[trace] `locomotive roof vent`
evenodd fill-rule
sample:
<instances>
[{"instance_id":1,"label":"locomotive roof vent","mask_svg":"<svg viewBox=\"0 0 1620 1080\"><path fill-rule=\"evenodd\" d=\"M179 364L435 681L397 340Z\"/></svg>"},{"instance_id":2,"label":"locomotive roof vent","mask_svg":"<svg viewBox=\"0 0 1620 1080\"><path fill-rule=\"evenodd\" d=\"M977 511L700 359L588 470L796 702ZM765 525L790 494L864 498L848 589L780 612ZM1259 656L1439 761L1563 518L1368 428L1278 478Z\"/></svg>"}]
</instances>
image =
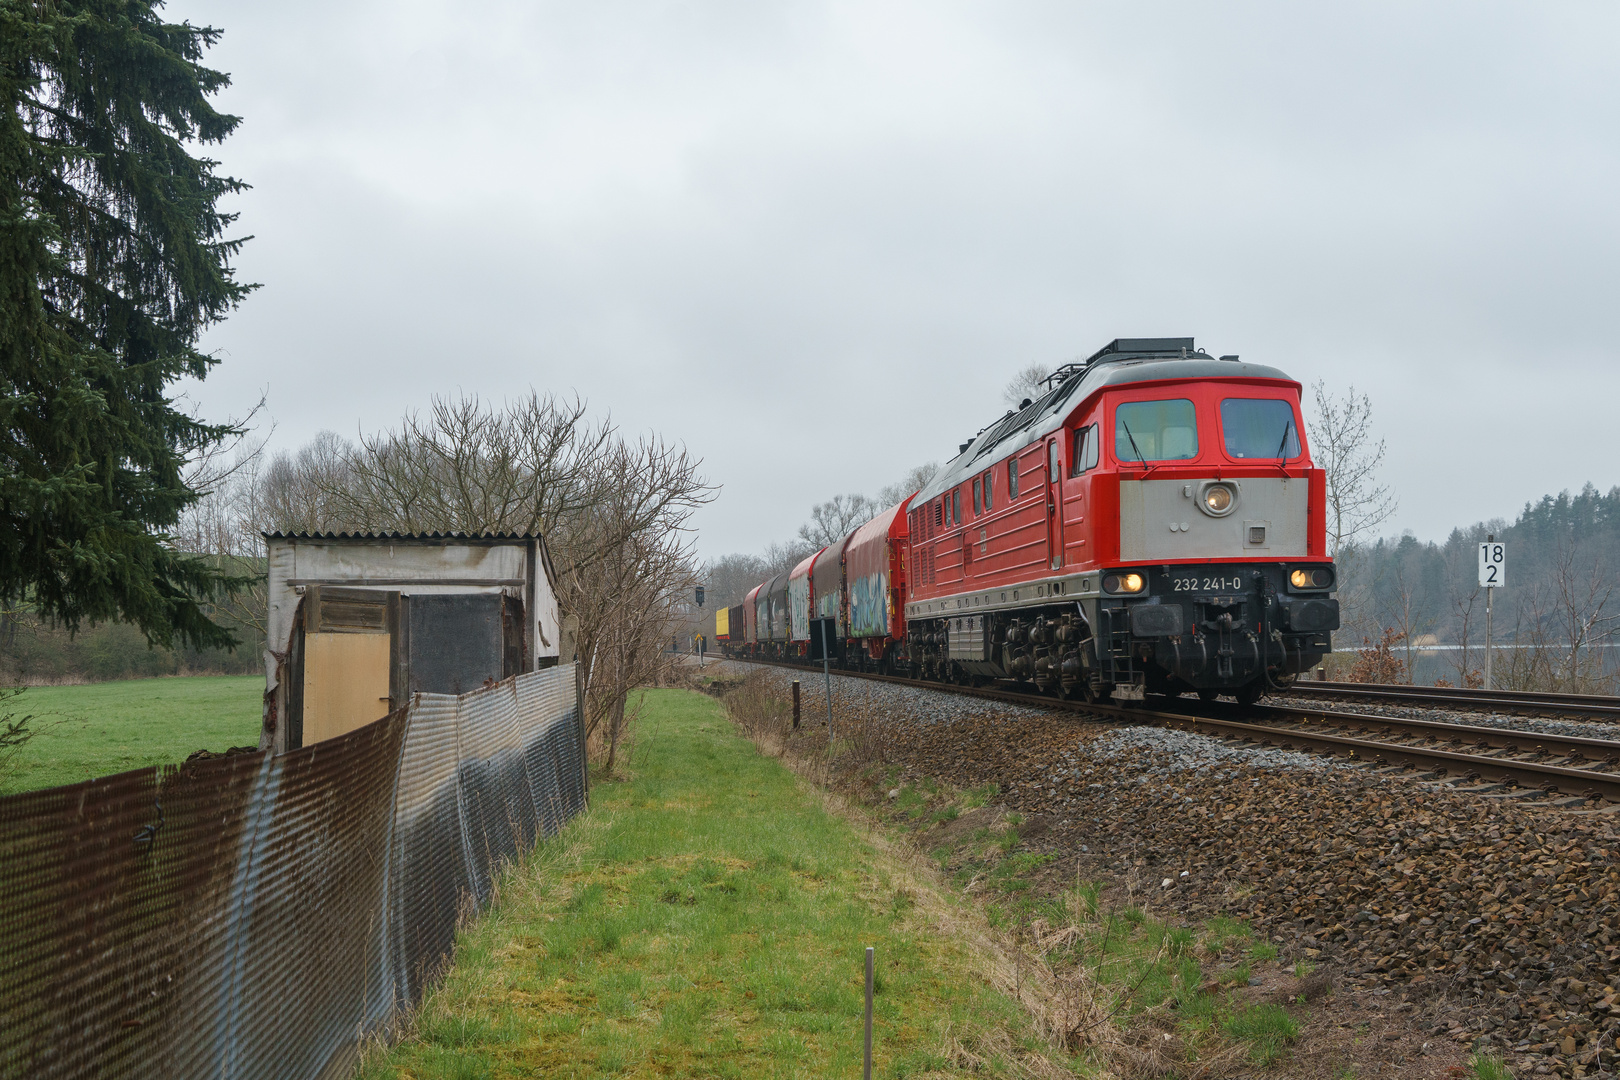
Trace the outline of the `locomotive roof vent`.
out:
<instances>
[{"instance_id":1,"label":"locomotive roof vent","mask_svg":"<svg viewBox=\"0 0 1620 1080\"><path fill-rule=\"evenodd\" d=\"M1219 360L1224 361L1236 362L1239 361L1239 354L1224 354L1219 357Z\"/></svg>"},{"instance_id":2,"label":"locomotive roof vent","mask_svg":"<svg viewBox=\"0 0 1620 1080\"><path fill-rule=\"evenodd\" d=\"M1205 352L1195 348L1194 337L1178 337L1174 338L1118 338L1089 357L1084 363L1089 366L1106 358L1146 357L1167 358L1191 358L1214 359Z\"/></svg>"}]
</instances>

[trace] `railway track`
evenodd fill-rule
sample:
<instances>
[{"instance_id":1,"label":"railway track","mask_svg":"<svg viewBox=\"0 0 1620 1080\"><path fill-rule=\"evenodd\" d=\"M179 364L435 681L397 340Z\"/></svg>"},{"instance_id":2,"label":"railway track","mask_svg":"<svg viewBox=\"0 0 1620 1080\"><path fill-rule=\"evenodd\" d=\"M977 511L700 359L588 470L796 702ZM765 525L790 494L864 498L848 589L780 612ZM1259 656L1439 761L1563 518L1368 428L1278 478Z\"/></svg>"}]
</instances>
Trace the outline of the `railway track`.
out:
<instances>
[{"instance_id":1,"label":"railway track","mask_svg":"<svg viewBox=\"0 0 1620 1080\"><path fill-rule=\"evenodd\" d=\"M1330 682L1313 682L1301 680L1288 690L1289 695L1341 701L1363 701L1431 707L1440 706L1462 710L1487 710L1517 714L1571 716L1589 719L1620 721L1620 699L1606 696L1419 686Z\"/></svg>"},{"instance_id":2,"label":"railway track","mask_svg":"<svg viewBox=\"0 0 1620 1080\"><path fill-rule=\"evenodd\" d=\"M1620 741L1287 706L1194 703L1184 699L1161 699L1166 707L1140 707L1070 701L999 687L971 687L842 670L839 675L924 688L1051 710L1079 713L1202 733L1238 744L1312 752L1394 770L1410 770L1428 779L1453 778L1451 786L1486 796L1518 799L1545 798L1564 809L1584 808L1594 799L1620 805ZM739 660L815 673L814 667L778 661Z\"/></svg>"}]
</instances>

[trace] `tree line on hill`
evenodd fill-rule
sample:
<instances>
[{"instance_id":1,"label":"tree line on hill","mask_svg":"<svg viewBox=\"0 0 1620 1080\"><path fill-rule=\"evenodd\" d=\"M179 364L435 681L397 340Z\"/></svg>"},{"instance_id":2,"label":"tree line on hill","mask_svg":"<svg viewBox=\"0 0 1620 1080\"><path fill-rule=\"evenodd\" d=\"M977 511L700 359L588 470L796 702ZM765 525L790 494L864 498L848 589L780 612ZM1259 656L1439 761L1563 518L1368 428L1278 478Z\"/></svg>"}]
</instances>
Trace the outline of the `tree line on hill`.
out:
<instances>
[{"instance_id":1,"label":"tree line on hill","mask_svg":"<svg viewBox=\"0 0 1620 1080\"><path fill-rule=\"evenodd\" d=\"M1589 482L1579 493L1563 492L1526 505L1515 520L1496 519L1454 529L1443 543L1424 542L1409 533L1352 546L1342 554L1340 597L1346 619L1340 646L1361 644L1381 681L1410 681L1416 677L1426 646L1435 646L1427 668L1452 685L1480 685L1484 664L1486 590L1478 585L1478 545L1492 535L1507 548L1506 584L1493 596L1493 685L1502 688L1611 693L1620 687L1612 646L1620 626L1620 602L1614 570L1620 566L1620 486L1603 493Z\"/></svg>"}]
</instances>

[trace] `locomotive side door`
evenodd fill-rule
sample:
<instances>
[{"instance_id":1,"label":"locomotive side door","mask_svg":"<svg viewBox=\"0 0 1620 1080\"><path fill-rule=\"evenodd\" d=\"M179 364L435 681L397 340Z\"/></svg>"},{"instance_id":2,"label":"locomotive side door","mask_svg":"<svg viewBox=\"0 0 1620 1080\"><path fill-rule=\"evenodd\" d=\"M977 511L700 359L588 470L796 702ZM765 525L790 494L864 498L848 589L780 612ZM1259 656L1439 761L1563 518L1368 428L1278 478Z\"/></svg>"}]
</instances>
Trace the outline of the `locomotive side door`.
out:
<instances>
[{"instance_id":1,"label":"locomotive side door","mask_svg":"<svg viewBox=\"0 0 1620 1080\"><path fill-rule=\"evenodd\" d=\"M1062 568L1064 548L1063 533L1062 492L1061 488L1063 476L1061 440L1057 435L1047 439L1046 489L1048 544L1048 566L1055 571Z\"/></svg>"}]
</instances>

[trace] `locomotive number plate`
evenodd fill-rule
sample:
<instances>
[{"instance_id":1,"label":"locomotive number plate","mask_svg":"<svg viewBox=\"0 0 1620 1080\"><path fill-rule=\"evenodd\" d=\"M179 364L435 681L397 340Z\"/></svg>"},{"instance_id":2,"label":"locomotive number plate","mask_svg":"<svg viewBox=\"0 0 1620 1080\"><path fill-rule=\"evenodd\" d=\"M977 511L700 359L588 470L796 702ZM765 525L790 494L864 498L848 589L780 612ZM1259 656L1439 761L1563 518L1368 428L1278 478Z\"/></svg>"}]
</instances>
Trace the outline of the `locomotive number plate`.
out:
<instances>
[{"instance_id":1,"label":"locomotive number plate","mask_svg":"<svg viewBox=\"0 0 1620 1080\"><path fill-rule=\"evenodd\" d=\"M1241 592L1243 588L1243 580L1240 574L1228 577L1220 576L1196 576L1173 578L1171 582L1173 592Z\"/></svg>"}]
</instances>

